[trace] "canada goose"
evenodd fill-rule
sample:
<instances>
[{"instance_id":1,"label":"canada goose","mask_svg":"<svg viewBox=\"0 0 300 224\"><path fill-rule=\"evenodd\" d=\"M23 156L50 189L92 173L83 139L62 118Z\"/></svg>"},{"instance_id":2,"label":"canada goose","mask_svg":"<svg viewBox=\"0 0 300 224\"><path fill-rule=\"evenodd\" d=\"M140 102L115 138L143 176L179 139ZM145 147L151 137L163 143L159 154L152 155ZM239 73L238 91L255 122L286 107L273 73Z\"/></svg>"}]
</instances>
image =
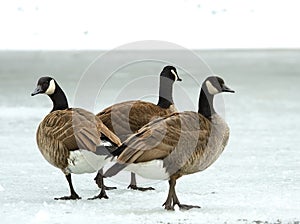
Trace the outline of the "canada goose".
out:
<instances>
[{"instance_id":1,"label":"canada goose","mask_svg":"<svg viewBox=\"0 0 300 224\"><path fill-rule=\"evenodd\" d=\"M215 111L213 105L214 95L223 92L234 92L225 85L223 79L215 76L211 76L206 79L203 84L200 92L198 113L190 111L179 113L175 113L167 117L158 119L153 121L141 128L138 132L127 139L118 149L113 152L114 156L118 156L117 163L110 168L103 176L110 177L114 175L124 168L136 173L144 177L154 179L169 180L169 191L167 199L163 205L168 210L173 210L176 204L182 209L201 208L198 206L180 204L175 191L176 180L182 176L205 170L208 167L217 159L224 149L228 141L229 135L229 128L226 123Z\"/></svg>"},{"instance_id":2,"label":"canada goose","mask_svg":"<svg viewBox=\"0 0 300 224\"><path fill-rule=\"evenodd\" d=\"M160 75L159 99L156 105L152 103L148 102L140 101L129 101L116 104L105 109L101 112L96 115L100 118L103 123L123 141L130 135L137 132L140 128L148 123L152 120L159 117L163 117L172 113L176 112L176 108L174 107L173 96L173 83L176 81L182 81L178 75L175 67L171 66L165 66L162 71ZM137 187L135 174L131 172L131 181L128 187L135 190L147 191L145 190L155 190L151 187L145 188L141 187ZM103 174L103 170L99 170L95 180L99 187L101 187L101 179ZM107 187L107 189L114 189L114 187Z\"/></svg>"},{"instance_id":3,"label":"canada goose","mask_svg":"<svg viewBox=\"0 0 300 224\"><path fill-rule=\"evenodd\" d=\"M36 90L30 95L47 94L53 102L53 109L42 121L39 125L36 136L37 144L42 154L47 161L54 166L62 170L66 177L70 188L71 195L55 199L67 200L80 198L73 188L71 177L71 173L77 174L94 172L102 168L109 159L108 156L109 152L105 149L112 150L121 144L119 138L114 134L93 114L83 109L77 108L69 108L66 96L56 81L50 77L43 77L38 80ZM100 194L94 198L108 198L103 187Z\"/></svg>"}]
</instances>

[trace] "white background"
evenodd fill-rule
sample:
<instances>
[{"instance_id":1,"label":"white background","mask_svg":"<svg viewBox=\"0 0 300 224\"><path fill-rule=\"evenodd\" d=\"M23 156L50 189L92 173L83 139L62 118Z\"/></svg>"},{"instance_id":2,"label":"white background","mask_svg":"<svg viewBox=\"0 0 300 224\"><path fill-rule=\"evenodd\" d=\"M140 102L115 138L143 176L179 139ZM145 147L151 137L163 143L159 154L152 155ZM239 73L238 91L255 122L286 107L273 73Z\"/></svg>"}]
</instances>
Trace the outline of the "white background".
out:
<instances>
[{"instance_id":1,"label":"white background","mask_svg":"<svg viewBox=\"0 0 300 224\"><path fill-rule=\"evenodd\" d=\"M25 0L0 1L0 49L76 49L111 49L129 42L144 40L160 40L172 42L188 48L298 48L300 44L300 37L297 24L300 19L298 0L279 0L275 1L263 0L212 0L208 1L200 0L155 0L149 1L133 0L121 1L123 0L98 1L94 0L72 1L45 0L43 1Z\"/></svg>"}]
</instances>

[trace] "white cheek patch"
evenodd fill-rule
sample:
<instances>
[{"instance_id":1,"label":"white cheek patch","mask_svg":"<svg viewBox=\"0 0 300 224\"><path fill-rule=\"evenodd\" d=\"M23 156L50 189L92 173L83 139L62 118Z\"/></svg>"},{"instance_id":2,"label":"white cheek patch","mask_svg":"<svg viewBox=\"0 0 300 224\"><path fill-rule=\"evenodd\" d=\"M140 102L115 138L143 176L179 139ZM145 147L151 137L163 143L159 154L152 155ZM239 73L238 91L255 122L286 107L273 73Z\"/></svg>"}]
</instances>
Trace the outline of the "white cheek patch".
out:
<instances>
[{"instance_id":1,"label":"white cheek patch","mask_svg":"<svg viewBox=\"0 0 300 224\"><path fill-rule=\"evenodd\" d=\"M212 95L214 95L220 92L214 87L210 81L206 81L206 86L208 90L208 92Z\"/></svg>"},{"instance_id":2,"label":"white cheek patch","mask_svg":"<svg viewBox=\"0 0 300 224\"><path fill-rule=\"evenodd\" d=\"M44 92L48 95L52 95L55 91L56 86L54 81L53 78L50 82L49 86L47 90Z\"/></svg>"},{"instance_id":3,"label":"white cheek patch","mask_svg":"<svg viewBox=\"0 0 300 224\"><path fill-rule=\"evenodd\" d=\"M177 81L178 80L178 76L174 70L172 68L171 72L175 77L175 81Z\"/></svg>"}]
</instances>

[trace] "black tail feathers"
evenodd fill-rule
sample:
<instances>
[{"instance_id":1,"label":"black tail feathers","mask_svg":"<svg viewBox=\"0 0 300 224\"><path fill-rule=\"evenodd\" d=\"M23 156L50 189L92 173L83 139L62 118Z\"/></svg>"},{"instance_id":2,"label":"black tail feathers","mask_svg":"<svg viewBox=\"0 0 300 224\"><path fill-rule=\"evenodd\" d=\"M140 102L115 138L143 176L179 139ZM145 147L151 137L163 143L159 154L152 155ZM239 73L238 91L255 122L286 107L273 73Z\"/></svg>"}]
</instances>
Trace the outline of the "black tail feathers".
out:
<instances>
[{"instance_id":1,"label":"black tail feathers","mask_svg":"<svg viewBox=\"0 0 300 224\"><path fill-rule=\"evenodd\" d=\"M121 146L116 149L117 150L112 151L112 155L115 156L119 156L124 150L127 146L127 145L123 143Z\"/></svg>"},{"instance_id":2,"label":"black tail feathers","mask_svg":"<svg viewBox=\"0 0 300 224\"><path fill-rule=\"evenodd\" d=\"M115 146L111 145L113 146L102 146L104 145L97 146L96 150L96 154L99 155L105 155L109 157L112 157L119 156L123 151L126 147L127 146L122 144L120 147Z\"/></svg>"},{"instance_id":3,"label":"black tail feathers","mask_svg":"<svg viewBox=\"0 0 300 224\"><path fill-rule=\"evenodd\" d=\"M106 156L106 158L114 157L112 151L111 152L112 148L111 150L112 147L98 146L96 148L96 152L94 152L98 155ZM114 146L113 148L115 148Z\"/></svg>"}]
</instances>

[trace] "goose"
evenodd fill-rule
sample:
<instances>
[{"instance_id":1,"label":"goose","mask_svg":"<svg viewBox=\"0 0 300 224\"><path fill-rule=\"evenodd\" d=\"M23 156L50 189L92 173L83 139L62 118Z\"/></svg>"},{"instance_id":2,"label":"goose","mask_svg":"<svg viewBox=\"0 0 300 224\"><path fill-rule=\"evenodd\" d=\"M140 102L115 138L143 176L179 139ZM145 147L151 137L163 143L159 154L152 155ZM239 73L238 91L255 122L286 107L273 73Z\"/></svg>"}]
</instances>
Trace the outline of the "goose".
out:
<instances>
[{"instance_id":1,"label":"goose","mask_svg":"<svg viewBox=\"0 0 300 224\"><path fill-rule=\"evenodd\" d=\"M78 174L95 172L105 165L109 160L109 154L108 150L112 150L121 144L120 139L113 133L92 113L80 108L69 108L66 96L56 80L50 77L41 77L38 81L36 89L31 95L34 96L38 94L45 94L49 96L53 103L53 109L41 122L38 127L36 135L36 139L39 150L47 161L52 165L58 168L64 173L69 185L71 195L58 198L55 200L70 200L81 199L74 189L71 177L71 173ZM108 198L104 188L102 188L100 194L93 198Z\"/></svg>"},{"instance_id":2,"label":"goose","mask_svg":"<svg viewBox=\"0 0 300 224\"><path fill-rule=\"evenodd\" d=\"M123 141L130 135L137 132L140 128L148 123L158 117L163 117L167 115L171 114L177 111L174 105L173 98L173 85L175 81L182 81L182 79L178 76L176 68L169 65L164 67L160 75L159 98L158 103L156 104L139 100L135 101L128 101L120 103L115 104L105 109L96 115L103 123ZM146 191L147 190L155 190L151 187L143 188L145 187L137 187L136 178L134 173L131 173L131 178L130 185L127 187L134 190ZM101 189L101 183L103 175L103 171L101 168L95 178L95 181ZM115 189L115 187L106 187L106 189Z\"/></svg>"},{"instance_id":3,"label":"goose","mask_svg":"<svg viewBox=\"0 0 300 224\"><path fill-rule=\"evenodd\" d=\"M222 78L215 76L210 76L203 82L200 93L198 112L188 111L179 113L175 113L167 117L157 119L144 126L135 134L131 135L128 139L124 141L120 147L113 152L113 156L118 156L117 161L112 167L108 169L104 175L106 177L110 177L116 174L121 170L125 168L145 178L169 181L169 190L167 198L163 205L166 210L174 210L174 206L178 205L180 209L187 210L193 208L201 208L197 206L181 204L176 194L175 190L176 180L182 176L191 174L205 170L207 168L216 161L226 146L229 138L229 128L225 121L214 111L213 100L215 95L222 92L229 92L234 93L234 91L227 87Z\"/></svg>"}]
</instances>

